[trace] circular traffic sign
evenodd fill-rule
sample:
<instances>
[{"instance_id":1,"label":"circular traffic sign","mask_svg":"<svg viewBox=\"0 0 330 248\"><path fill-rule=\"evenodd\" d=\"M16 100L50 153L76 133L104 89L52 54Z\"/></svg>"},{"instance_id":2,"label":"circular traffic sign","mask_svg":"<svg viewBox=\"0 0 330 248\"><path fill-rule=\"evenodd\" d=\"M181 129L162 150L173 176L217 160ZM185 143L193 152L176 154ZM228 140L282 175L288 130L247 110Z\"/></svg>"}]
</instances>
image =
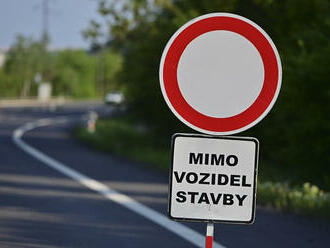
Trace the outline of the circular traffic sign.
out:
<instances>
[{"instance_id":1,"label":"circular traffic sign","mask_svg":"<svg viewBox=\"0 0 330 248\"><path fill-rule=\"evenodd\" d=\"M167 44L162 55L159 73L161 89L166 102L172 111L183 123L196 130L204 133L216 135L225 135L241 132L255 125L264 118L273 106L280 91L282 74L281 61L275 45L265 31L252 21L237 15L226 13L212 13L195 18L184 25L173 35Z\"/></svg>"}]
</instances>

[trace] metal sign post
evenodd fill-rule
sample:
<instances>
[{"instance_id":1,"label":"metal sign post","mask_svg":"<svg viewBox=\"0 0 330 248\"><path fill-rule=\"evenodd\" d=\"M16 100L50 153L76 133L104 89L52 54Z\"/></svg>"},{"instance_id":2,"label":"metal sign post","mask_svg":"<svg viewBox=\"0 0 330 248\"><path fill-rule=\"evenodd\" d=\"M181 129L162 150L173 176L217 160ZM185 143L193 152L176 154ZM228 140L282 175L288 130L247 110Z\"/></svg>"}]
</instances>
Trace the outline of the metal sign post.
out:
<instances>
[{"instance_id":1,"label":"metal sign post","mask_svg":"<svg viewBox=\"0 0 330 248\"><path fill-rule=\"evenodd\" d=\"M207 223L206 237L205 246L207 248L212 248L213 246L213 242L214 228L214 224L212 223Z\"/></svg>"},{"instance_id":2,"label":"metal sign post","mask_svg":"<svg viewBox=\"0 0 330 248\"><path fill-rule=\"evenodd\" d=\"M252 224L255 217L256 187L259 144L256 138L223 136L242 132L254 126L266 116L275 103L281 87L282 73L281 61L277 50L271 39L263 29L249 19L231 13L213 13L198 17L189 21L175 32L168 42L161 57L159 73L160 85L163 96L170 109L178 119L191 128L208 135L184 134L175 134L172 139L172 162L170 175L169 202L168 209L169 217L178 221L195 221L208 222L205 243L207 248L211 248L213 243L214 223L218 222L242 224Z\"/></svg>"}]
</instances>

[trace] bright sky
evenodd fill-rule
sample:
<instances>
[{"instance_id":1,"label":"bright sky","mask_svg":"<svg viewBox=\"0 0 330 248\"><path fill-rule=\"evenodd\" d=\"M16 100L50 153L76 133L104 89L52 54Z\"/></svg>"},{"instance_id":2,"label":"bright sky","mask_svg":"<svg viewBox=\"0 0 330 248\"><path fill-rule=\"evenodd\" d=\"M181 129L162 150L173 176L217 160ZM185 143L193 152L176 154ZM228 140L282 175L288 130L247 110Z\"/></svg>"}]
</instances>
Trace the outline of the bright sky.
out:
<instances>
[{"instance_id":1,"label":"bright sky","mask_svg":"<svg viewBox=\"0 0 330 248\"><path fill-rule=\"evenodd\" d=\"M70 47L74 48L81 47L87 48L89 44L82 37L81 32L88 24L91 19L100 20L97 13L97 0L49 0L49 31L51 39L51 47L56 48L65 48ZM18 34L21 34L31 36L36 39L41 37L42 29L42 4L43 0L0 0L0 48L8 48L13 42Z\"/></svg>"}]
</instances>

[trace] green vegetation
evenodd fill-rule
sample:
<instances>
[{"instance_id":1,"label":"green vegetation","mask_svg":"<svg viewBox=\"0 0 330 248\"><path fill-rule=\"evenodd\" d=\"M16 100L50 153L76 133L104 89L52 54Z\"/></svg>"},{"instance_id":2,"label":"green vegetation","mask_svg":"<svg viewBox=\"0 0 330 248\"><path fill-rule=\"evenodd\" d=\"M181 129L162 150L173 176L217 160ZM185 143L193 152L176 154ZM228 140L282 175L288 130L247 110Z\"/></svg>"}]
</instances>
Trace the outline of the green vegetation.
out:
<instances>
[{"instance_id":1,"label":"green vegetation","mask_svg":"<svg viewBox=\"0 0 330 248\"><path fill-rule=\"evenodd\" d=\"M96 60L84 51L80 50L66 50L60 51L54 56L54 71L56 72L52 79L54 86L54 92L56 96L62 94L67 96L78 97L92 97L96 95L96 89L93 83L95 79L95 68Z\"/></svg>"},{"instance_id":2,"label":"green vegetation","mask_svg":"<svg viewBox=\"0 0 330 248\"><path fill-rule=\"evenodd\" d=\"M39 72L43 72L44 81L48 81L51 73L49 69L51 61L50 54L46 50L46 41L35 42L30 38L26 38L22 36L18 36L16 40L6 55L6 60L0 74L0 96L17 97L27 97L36 94L36 85L33 83L35 75Z\"/></svg>"},{"instance_id":3,"label":"green vegetation","mask_svg":"<svg viewBox=\"0 0 330 248\"><path fill-rule=\"evenodd\" d=\"M110 49L104 49L90 53L80 49L70 49L49 51L47 41L37 41L19 35L6 55L6 59L3 68L0 68L0 97L27 97L36 96L37 92L38 75L40 81L52 83L54 96L65 96L77 98L92 98L102 96L110 90L115 88L119 88L118 84L117 75L122 66L122 56Z\"/></svg>"},{"instance_id":4,"label":"green vegetation","mask_svg":"<svg viewBox=\"0 0 330 248\"><path fill-rule=\"evenodd\" d=\"M308 181L326 190L330 191L330 157L327 153L330 149L330 119L328 115L330 111L330 72L329 68L330 60L330 2L326 0L292 0L288 1L262 0L220 0L216 1L202 0L157 0L153 1L145 0L134 1L128 0L115 1L99 0L99 13L105 20L111 39L103 46L114 48L123 55L123 66L119 79L120 86L124 87L130 113L137 120L147 126L157 130L158 137L168 137L174 133L189 130L173 116L162 97L158 80L158 72L160 57L166 43L174 32L183 24L192 18L203 14L215 12L229 12L245 16L260 25L271 36L279 51L283 67L283 78L282 87L279 98L271 112L260 124L241 134L247 136L253 136L259 139L261 146L261 157L263 161L268 161L263 166L266 171L272 171L274 181L285 181L293 185L300 185ZM103 26L93 21L85 33L90 39L97 48L99 34Z\"/></svg>"},{"instance_id":5,"label":"green vegetation","mask_svg":"<svg viewBox=\"0 0 330 248\"><path fill-rule=\"evenodd\" d=\"M112 153L120 156L124 156L140 162L146 163L151 166L155 166L162 170L168 171L170 163L170 137L165 138L158 137L154 130L147 130L143 127L139 125L133 125L132 121L128 119L114 119L97 121L96 132L93 134L88 133L85 128L77 128L74 135L80 140L98 149ZM293 186L286 183L272 183L268 181L270 172L265 173L264 161L261 161L259 168L259 173L258 194L257 199L258 203L264 206L270 206L282 210L299 214L306 214L310 216L314 216L330 218L330 194L322 191L316 186L306 183L301 186Z\"/></svg>"},{"instance_id":6,"label":"green vegetation","mask_svg":"<svg viewBox=\"0 0 330 248\"><path fill-rule=\"evenodd\" d=\"M299 214L305 214L311 216L325 217L330 220L330 193L326 193L321 190L316 186L309 183L305 183L301 186L296 186L292 188L287 184L283 183L274 183L268 182L264 183L260 182L258 184L258 196L257 200L259 204L266 206L271 206L277 209L283 210Z\"/></svg>"},{"instance_id":7,"label":"green vegetation","mask_svg":"<svg viewBox=\"0 0 330 248\"><path fill-rule=\"evenodd\" d=\"M112 119L110 120L101 120L97 122L95 134L90 134L83 128L76 129L75 134L76 137L98 149L104 151L114 153L120 156L128 157L137 161L156 166L161 169L166 170L168 169L170 158L169 144L168 140L161 139L156 139L152 132L147 131L143 126L133 126L129 119Z\"/></svg>"}]
</instances>

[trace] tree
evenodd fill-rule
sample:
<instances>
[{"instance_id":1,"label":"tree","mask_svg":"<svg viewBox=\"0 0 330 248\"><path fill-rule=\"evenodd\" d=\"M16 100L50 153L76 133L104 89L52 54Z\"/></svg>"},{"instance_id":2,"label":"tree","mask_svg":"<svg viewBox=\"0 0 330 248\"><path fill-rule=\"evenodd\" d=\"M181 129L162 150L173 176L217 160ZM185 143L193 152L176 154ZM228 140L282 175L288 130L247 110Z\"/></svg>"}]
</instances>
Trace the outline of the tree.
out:
<instances>
[{"instance_id":1,"label":"tree","mask_svg":"<svg viewBox=\"0 0 330 248\"><path fill-rule=\"evenodd\" d=\"M53 96L63 95L70 97L77 97L81 98L103 96L108 90L119 88L118 74L122 66L122 58L120 54L109 49L103 49L93 54L81 49L74 50L70 49L54 51L47 50L47 40L38 41L22 36L18 36L8 52L4 66L0 72L0 96L25 97L37 96L37 84L34 83L36 75L40 75L43 82L50 82L53 87Z\"/></svg>"},{"instance_id":2,"label":"tree","mask_svg":"<svg viewBox=\"0 0 330 248\"><path fill-rule=\"evenodd\" d=\"M10 80L12 88L15 88L16 94L22 97L26 97L35 94L35 88L32 83L36 73L41 73L44 80L51 80L53 71L51 66L52 60L51 56L47 51L47 44L44 42L39 42L35 41L31 38L27 38L23 36L17 36L17 37L12 47L9 49L4 67L4 73L8 76L8 80ZM34 93L30 91L34 89Z\"/></svg>"},{"instance_id":3,"label":"tree","mask_svg":"<svg viewBox=\"0 0 330 248\"><path fill-rule=\"evenodd\" d=\"M73 50L70 49L66 50L58 51L55 56L55 61L54 66L55 72L53 80L54 95L61 95L77 97L96 97L95 81L95 77L96 63L95 57L89 55L83 50Z\"/></svg>"},{"instance_id":4,"label":"tree","mask_svg":"<svg viewBox=\"0 0 330 248\"><path fill-rule=\"evenodd\" d=\"M99 6L99 12L106 20L111 39L106 45L116 48L123 56L123 68L120 79L125 86L129 105L133 115L158 130L157 135L167 135L171 133L184 130L183 126L170 112L163 100L160 91L158 80L158 74L159 62L163 48L173 33L183 24L194 17L211 12L231 12L242 15L259 24L273 39L279 50L283 67L283 84L279 98L270 114L259 124L243 134L254 135L261 140L263 157L280 168L286 175L286 180L295 183L308 180L330 190L330 158L326 153L330 149L329 134L330 120L326 117L330 111L329 93L330 89L328 81L330 77L328 67L330 60L330 3L326 0L292 0L288 1L262 0L221 0L217 1L199 0L163 0L109 1L101 0Z\"/></svg>"}]
</instances>

